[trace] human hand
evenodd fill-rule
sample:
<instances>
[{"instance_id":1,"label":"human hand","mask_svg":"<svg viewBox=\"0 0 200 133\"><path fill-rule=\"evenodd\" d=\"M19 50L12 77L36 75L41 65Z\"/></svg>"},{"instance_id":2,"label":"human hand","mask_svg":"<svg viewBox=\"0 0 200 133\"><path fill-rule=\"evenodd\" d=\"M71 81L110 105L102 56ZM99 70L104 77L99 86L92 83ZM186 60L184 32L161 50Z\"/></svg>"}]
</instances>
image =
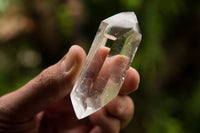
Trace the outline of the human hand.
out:
<instances>
[{"instance_id":1,"label":"human hand","mask_svg":"<svg viewBox=\"0 0 200 133\"><path fill-rule=\"evenodd\" d=\"M103 108L97 112L86 118L82 120L77 120L72 107L69 97L69 95L72 89L76 79L81 70L82 66L85 61L86 55L84 51L81 47L77 46L72 46L67 54L57 63L41 72L38 76L33 79L28 83L19 89L15 91L4 96L0 97L0 133L49 133L89 133L117 133L128 124L131 119L133 115L134 106L132 100L127 95L137 89L139 82L139 75L135 69L131 68L129 69L126 77L118 96Z\"/></svg>"}]
</instances>

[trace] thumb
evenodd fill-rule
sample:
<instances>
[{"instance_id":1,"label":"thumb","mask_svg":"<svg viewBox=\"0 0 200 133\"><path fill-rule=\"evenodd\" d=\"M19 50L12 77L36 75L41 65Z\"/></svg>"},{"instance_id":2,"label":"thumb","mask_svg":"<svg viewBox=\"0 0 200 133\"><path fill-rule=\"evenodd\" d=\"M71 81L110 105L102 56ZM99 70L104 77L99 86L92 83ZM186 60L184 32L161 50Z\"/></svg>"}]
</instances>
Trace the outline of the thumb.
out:
<instances>
[{"instance_id":1,"label":"thumb","mask_svg":"<svg viewBox=\"0 0 200 133\"><path fill-rule=\"evenodd\" d=\"M14 120L19 121L24 121L29 119L35 116L36 114L45 109L51 105L57 102L69 94L80 71L85 60L86 56L85 52L84 51L81 47L77 46L72 46L69 51L59 62L52 66L51 66L43 71L36 77L28 83L21 88L13 92L3 96L0 99L0 118L3 117L2 119Z\"/></svg>"}]
</instances>

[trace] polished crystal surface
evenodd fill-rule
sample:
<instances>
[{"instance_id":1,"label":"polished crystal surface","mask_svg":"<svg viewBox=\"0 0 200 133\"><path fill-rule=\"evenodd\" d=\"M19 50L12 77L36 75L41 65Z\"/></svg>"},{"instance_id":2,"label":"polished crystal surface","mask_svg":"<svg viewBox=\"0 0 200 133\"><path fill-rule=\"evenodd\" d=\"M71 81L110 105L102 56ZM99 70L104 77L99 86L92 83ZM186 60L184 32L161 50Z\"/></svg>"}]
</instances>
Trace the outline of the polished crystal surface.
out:
<instances>
[{"instance_id":1,"label":"polished crystal surface","mask_svg":"<svg viewBox=\"0 0 200 133\"><path fill-rule=\"evenodd\" d=\"M73 107L76 115L79 120L99 110L109 102L116 96L117 96L120 89L122 85L129 67L132 61L137 50L139 44L141 40L141 35L139 31L138 22L136 16L134 12L124 12L117 14L106 19L102 21L100 25L94 40L87 57L86 61L78 78L70 95Z\"/></svg>"}]
</instances>

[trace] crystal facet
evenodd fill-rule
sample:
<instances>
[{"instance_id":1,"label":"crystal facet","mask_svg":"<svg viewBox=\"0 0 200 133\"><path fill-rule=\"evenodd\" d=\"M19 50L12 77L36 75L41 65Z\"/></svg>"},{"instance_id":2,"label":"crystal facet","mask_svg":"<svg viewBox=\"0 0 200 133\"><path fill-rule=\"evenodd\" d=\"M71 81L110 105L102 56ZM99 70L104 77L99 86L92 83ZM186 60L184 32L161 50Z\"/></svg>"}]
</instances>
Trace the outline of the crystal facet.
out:
<instances>
[{"instance_id":1,"label":"crystal facet","mask_svg":"<svg viewBox=\"0 0 200 133\"><path fill-rule=\"evenodd\" d=\"M120 89L124 80L129 67L133 59L138 47L141 40L141 35L139 32L138 22L136 16L134 12L124 12L117 14L106 19L102 21L100 25L88 55L86 61L78 78L71 93L71 99L77 118L80 119L84 118L100 109L109 102L116 96L117 96Z\"/></svg>"}]
</instances>

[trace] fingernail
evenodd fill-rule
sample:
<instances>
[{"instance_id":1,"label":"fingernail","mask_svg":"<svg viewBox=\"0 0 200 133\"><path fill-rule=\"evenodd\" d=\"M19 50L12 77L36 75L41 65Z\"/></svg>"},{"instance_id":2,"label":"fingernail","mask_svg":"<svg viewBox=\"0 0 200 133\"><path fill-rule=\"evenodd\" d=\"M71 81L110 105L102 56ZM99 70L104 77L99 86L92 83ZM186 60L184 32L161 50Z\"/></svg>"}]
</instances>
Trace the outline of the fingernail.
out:
<instances>
[{"instance_id":1,"label":"fingernail","mask_svg":"<svg viewBox=\"0 0 200 133\"><path fill-rule=\"evenodd\" d=\"M69 72L73 67L76 61L73 55L72 54L71 47L65 58L62 62L61 65L62 70L65 72Z\"/></svg>"}]
</instances>

